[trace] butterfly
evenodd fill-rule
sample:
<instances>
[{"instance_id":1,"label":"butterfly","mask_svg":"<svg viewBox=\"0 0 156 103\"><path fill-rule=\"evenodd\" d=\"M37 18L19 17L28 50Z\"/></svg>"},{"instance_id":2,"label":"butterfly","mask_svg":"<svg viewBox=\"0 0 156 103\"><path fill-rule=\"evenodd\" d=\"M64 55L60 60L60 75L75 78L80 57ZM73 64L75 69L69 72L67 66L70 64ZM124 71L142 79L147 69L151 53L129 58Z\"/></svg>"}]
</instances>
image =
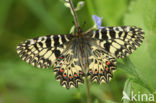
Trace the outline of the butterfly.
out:
<instances>
[{"instance_id":1,"label":"butterfly","mask_svg":"<svg viewBox=\"0 0 156 103\"><path fill-rule=\"evenodd\" d=\"M17 52L22 59L23 60L32 65L39 68L50 68L54 67L53 72L54 70L56 80L60 80L60 85L67 88L68 89L72 87L78 87L78 84L80 84L84 83L84 78L87 77L92 82L102 83L104 82L108 83L111 79L113 76L113 74L116 69L116 59L119 58L123 58L127 56L133 52L137 48L138 48L143 41L144 37L144 32L141 28L134 26L118 26L116 27L106 27L99 29L90 31L85 33L81 32L77 32L76 35L66 34L53 35L43 36L32 39L27 40L17 46Z\"/></svg>"}]
</instances>

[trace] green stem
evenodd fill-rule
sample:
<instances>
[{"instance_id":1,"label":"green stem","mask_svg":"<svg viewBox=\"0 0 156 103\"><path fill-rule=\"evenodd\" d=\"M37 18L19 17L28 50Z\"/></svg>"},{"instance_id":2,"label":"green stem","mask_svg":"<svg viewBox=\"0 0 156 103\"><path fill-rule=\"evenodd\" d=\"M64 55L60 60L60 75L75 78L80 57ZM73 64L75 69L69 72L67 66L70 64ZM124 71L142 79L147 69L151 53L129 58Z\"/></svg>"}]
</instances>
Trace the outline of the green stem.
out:
<instances>
[{"instance_id":1,"label":"green stem","mask_svg":"<svg viewBox=\"0 0 156 103\"><path fill-rule=\"evenodd\" d=\"M72 0L69 0L70 8L71 11L74 19L75 25L76 29L77 27L77 32L81 33L80 32L80 28L78 20L77 15L75 11L75 9L73 5Z\"/></svg>"},{"instance_id":2,"label":"green stem","mask_svg":"<svg viewBox=\"0 0 156 103\"><path fill-rule=\"evenodd\" d=\"M88 78L86 76L86 86L87 90L86 88L87 94L86 92L87 96L87 103L91 103L90 92L90 87Z\"/></svg>"}]
</instances>

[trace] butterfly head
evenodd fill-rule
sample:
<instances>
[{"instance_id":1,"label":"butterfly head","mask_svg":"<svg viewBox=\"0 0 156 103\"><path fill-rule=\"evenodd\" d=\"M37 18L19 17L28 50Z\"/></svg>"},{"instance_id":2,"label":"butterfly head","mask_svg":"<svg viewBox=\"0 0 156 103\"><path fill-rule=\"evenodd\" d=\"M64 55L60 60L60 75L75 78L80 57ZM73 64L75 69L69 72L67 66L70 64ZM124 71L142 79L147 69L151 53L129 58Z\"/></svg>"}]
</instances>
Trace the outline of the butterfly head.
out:
<instances>
[{"instance_id":1,"label":"butterfly head","mask_svg":"<svg viewBox=\"0 0 156 103\"><path fill-rule=\"evenodd\" d=\"M77 30L77 32L75 34L77 37L82 35L83 33L82 29L79 27Z\"/></svg>"}]
</instances>

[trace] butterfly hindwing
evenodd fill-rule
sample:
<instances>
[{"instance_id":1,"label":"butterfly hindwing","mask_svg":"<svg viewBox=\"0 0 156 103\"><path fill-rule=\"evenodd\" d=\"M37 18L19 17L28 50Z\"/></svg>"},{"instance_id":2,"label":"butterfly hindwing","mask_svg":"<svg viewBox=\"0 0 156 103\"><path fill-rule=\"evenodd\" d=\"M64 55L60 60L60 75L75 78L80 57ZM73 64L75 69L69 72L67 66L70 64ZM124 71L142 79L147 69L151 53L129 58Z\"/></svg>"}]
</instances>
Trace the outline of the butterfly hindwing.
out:
<instances>
[{"instance_id":1,"label":"butterfly hindwing","mask_svg":"<svg viewBox=\"0 0 156 103\"><path fill-rule=\"evenodd\" d=\"M68 45L68 46L64 53L57 59L56 60L54 70L55 76L57 81L58 80L60 81L60 85L67 88L68 90L71 87L75 87L77 88L79 83L84 83L84 72L83 72L79 62L79 59L76 57L75 56L72 48L69 47L72 45Z\"/></svg>"},{"instance_id":2,"label":"butterfly hindwing","mask_svg":"<svg viewBox=\"0 0 156 103\"><path fill-rule=\"evenodd\" d=\"M122 58L132 53L136 48L140 46L140 45L143 41L144 37L144 31L140 28L133 26L123 26L119 27L105 27L101 29L94 31L88 35L92 38L96 38L98 40L98 44L102 47L109 53L111 53L114 57L121 58Z\"/></svg>"},{"instance_id":3,"label":"butterfly hindwing","mask_svg":"<svg viewBox=\"0 0 156 103\"><path fill-rule=\"evenodd\" d=\"M81 45L77 44L76 40L71 41L67 46L66 50L62 53L58 59L56 59L54 70L56 80L59 80L61 85L62 86L66 87L68 89L71 87L75 87L77 88L79 83L84 83L84 77L86 76L89 78L91 82L96 81L99 83L105 82L109 82L110 80L113 76L113 74L116 69L116 59L113 57L102 48L101 46L97 45L95 40L93 39L91 39L85 38L83 42L82 40L83 45Z\"/></svg>"},{"instance_id":4,"label":"butterfly hindwing","mask_svg":"<svg viewBox=\"0 0 156 103\"><path fill-rule=\"evenodd\" d=\"M92 51L92 55L88 58L91 62L89 63L87 76L90 78L91 82L95 81L99 83L99 84L103 82L107 82L106 83L110 81L113 76L113 74L116 69L116 59L113 57L108 53L100 47L99 47L95 45L91 46Z\"/></svg>"},{"instance_id":5,"label":"butterfly hindwing","mask_svg":"<svg viewBox=\"0 0 156 103\"><path fill-rule=\"evenodd\" d=\"M69 40L70 42L71 35L50 35L46 36L42 36L37 38L27 40L19 45L17 47L17 52L22 59L28 63L31 64L36 67L41 68L46 68L51 67L54 62L60 55L63 51L65 47L65 45L64 44L68 42Z\"/></svg>"}]
</instances>

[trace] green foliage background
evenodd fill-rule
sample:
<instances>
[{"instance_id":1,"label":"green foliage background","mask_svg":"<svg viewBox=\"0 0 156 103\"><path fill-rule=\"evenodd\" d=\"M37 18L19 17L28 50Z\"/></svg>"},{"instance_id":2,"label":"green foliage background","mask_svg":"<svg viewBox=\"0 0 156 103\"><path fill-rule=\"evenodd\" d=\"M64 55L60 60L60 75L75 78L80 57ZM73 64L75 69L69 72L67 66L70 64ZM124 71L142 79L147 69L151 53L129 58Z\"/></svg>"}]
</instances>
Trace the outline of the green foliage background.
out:
<instances>
[{"instance_id":1,"label":"green foliage background","mask_svg":"<svg viewBox=\"0 0 156 103\"><path fill-rule=\"evenodd\" d=\"M20 59L16 53L16 46L21 42L27 39L32 38L43 35L54 34L68 34L73 24L73 18L68 8L66 8L62 2L58 0L1 0L0 3L0 103L86 103L86 88L84 84L77 89L73 89L67 90L59 85L59 82L56 83L52 68L43 70L31 66ZM129 101L121 101L122 95L124 89L129 95L130 91L145 93L151 93L156 94L156 27L156 0L85 0L85 6L81 10L77 12L80 23L84 31L93 26L93 22L91 16L95 14L103 18L103 25L106 26L133 25L141 27L145 30L145 39L141 47L137 49L134 53L127 58L123 60L118 59L118 67L111 82L108 84L97 85L96 83L91 84L91 97L93 103L116 103L120 102L129 103ZM75 5L80 0L73 0ZM87 23L83 26L84 21Z\"/></svg>"}]
</instances>

